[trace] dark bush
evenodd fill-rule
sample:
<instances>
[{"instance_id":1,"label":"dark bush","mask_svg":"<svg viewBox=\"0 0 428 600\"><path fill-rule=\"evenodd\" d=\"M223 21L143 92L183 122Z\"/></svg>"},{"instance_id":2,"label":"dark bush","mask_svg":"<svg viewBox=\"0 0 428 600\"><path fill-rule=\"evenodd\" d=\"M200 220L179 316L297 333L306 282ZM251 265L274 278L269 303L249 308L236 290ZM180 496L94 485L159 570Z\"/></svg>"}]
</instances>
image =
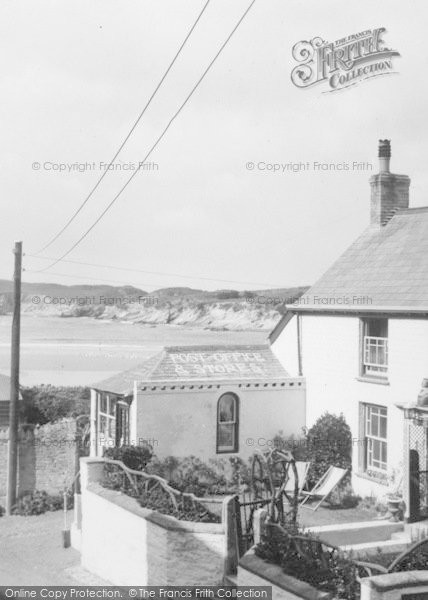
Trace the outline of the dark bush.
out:
<instances>
[{"instance_id":1,"label":"dark bush","mask_svg":"<svg viewBox=\"0 0 428 600\"><path fill-rule=\"evenodd\" d=\"M154 510L163 514L169 515L181 520L210 523L217 523L221 521L220 517L212 513L201 504L199 502L187 501L187 499L182 498L177 509L173 506L167 495L160 487L156 490L149 493L142 491L137 498L140 505L146 508Z\"/></svg>"},{"instance_id":2,"label":"dark bush","mask_svg":"<svg viewBox=\"0 0 428 600\"><path fill-rule=\"evenodd\" d=\"M47 493L46 491L40 491L36 490L21 497L12 508L12 514L21 516L38 515L50 511L63 510L64 500L63 494L52 495ZM68 491L67 496L67 508L69 509L73 508L74 501L74 497L72 493Z\"/></svg>"},{"instance_id":3,"label":"dark bush","mask_svg":"<svg viewBox=\"0 0 428 600\"><path fill-rule=\"evenodd\" d=\"M351 431L342 414L338 416L326 412L321 416L307 433L306 448L306 459L311 461L311 465L308 478L310 487L314 485L327 470L330 466L334 466L350 470L352 466L352 436Z\"/></svg>"},{"instance_id":4,"label":"dark bush","mask_svg":"<svg viewBox=\"0 0 428 600\"><path fill-rule=\"evenodd\" d=\"M347 509L356 508L359 504L361 501L361 497L352 493L347 493L340 498L340 506L343 508Z\"/></svg>"},{"instance_id":5,"label":"dark bush","mask_svg":"<svg viewBox=\"0 0 428 600\"><path fill-rule=\"evenodd\" d=\"M172 457L167 457L166 461L167 469L169 466L169 473L165 473L167 479L171 485L180 491L192 493L198 496L203 496L209 493L218 493L226 484L224 476L216 470L212 465L208 465L198 458L193 456L189 456L181 459L175 459Z\"/></svg>"},{"instance_id":6,"label":"dark bush","mask_svg":"<svg viewBox=\"0 0 428 600\"><path fill-rule=\"evenodd\" d=\"M256 555L270 563L280 566L286 574L308 583L317 589L327 592L333 593L335 598L350 600L358 600L360 596L360 587L357 576L357 567L352 561L347 559L335 550L324 551L324 561L321 561L318 546L314 544L318 539L312 534L300 532L296 528L290 530L287 535L268 530L268 534L262 538L262 542L255 547ZM293 543L293 538L297 533L299 536L297 545Z\"/></svg>"},{"instance_id":7,"label":"dark bush","mask_svg":"<svg viewBox=\"0 0 428 600\"><path fill-rule=\"evenodd\" d=\"M86 387L58 387L47 385L42 385L29 388L22 388L21 392L23 397L21 412L21 419L26 423L43 425L49 422L53 422L68 417L75 417L84 414L90 415L90 389Z\"/></svg>"},{"instance_id":8,"label":"dark bush","mask_svg":"<svg viewBox=\"0 0 428 600\"><path fill-rule=\"evenodd\" d=\"M164 478L175 488L182 492L193 493L198 496L221 494L236 493L240 486L250 484L250 466L238 457L229 457L229 459L214 459L206 463L194 456L179 458L169 456L164 459L153 458L147 466L147 472Z\"/></svg>"},{"instance_id":9,"label":"dark bush","mask_svg":"<svg viewBox=\"0 0 428 600\"><path fill-rule=\"evenodd\" d=\"M122 461L128 468L139 471L143 470L152 458L152 449L148 444L143 446L126 446L106 448L104 451L104 457L110 459Z\"/></svg>"},{"instance_id":10,"label":"dark bush","mask_svg":"<svg viewBox=\"0 0 428 600\"><path fill-rule=\"evenodd\" d=\"M421 547L414 551L409 553L409 554L399 561L397 565L392 570L392 572L410 571L417 570L428 570L428 552L426 548Z\"/></svg>"}]
</instances>

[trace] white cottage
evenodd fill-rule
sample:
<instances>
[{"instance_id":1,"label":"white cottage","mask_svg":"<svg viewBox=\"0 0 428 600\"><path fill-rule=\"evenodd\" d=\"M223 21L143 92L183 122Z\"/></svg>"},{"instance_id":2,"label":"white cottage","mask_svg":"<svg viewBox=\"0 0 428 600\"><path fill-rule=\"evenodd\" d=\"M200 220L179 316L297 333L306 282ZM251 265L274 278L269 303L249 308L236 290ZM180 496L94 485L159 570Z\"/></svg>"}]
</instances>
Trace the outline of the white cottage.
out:
<instances>
[{"instance_id":1,"label":"white cottage","mask_svg":"<svg viewBox=\"0 0 428 600\"><path fill-rule=\"evenodd\" d=\"M423 380L428 376L428 207L409 208L409 177L390 173L390 142L382 139L379 146L379 173L371 177L370 224L365 231L297 303L287 307L288 311L270 336L273 351L295 376L304 376L307 384L307 425L311 426L323 412L343 413L352 430L354 440L353 459L353 485L356 493L382 495L398 483L404 467L404 489L409 487L409 461L412 461L413 477L422 483L420 490L427 490L427 433L424 407L417 403ZM414 497L407 504L419 504L419 511L426 509L427 499ZM425 403L421 394L419 403Z\"/></svg>"},{"instance_id":2,"label":"white cottage","mask_svg":"<svg viewBox=\"0 0 428 600\"><path fill-rule=\"evenodd\" d=\"M113 377L94 386L91 397L91 441L92 455L102 455L105 446L150 443L158 457L170 456L181 457L193 455L205 460L221 455L238 455L243 458L251 457L256 447L266 451L275 436L281 429L286 436L298 436L305 423L305 385L302 377L290 377L267 345L221 345L217 346L190 346L168 347L138 367Z\"/></svg>"}]
</instances>

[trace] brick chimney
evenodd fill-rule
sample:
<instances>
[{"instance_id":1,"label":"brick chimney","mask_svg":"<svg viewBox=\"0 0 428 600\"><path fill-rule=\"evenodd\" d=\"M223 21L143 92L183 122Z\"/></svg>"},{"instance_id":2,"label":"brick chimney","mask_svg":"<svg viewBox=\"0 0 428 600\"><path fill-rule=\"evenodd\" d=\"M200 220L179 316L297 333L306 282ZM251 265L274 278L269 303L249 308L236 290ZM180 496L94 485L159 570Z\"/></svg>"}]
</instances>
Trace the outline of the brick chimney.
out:
<instances>
[{"instance_id":1,"label":"brick chimney","mask_svg":"<svg viewBox=\"0 0 428 600\"><path fill-rule=\"evenodd\" d=\"M390 173L390 165L391 149L390 140L379 140L379 147L378 151L379 163L379 173L370 178L371 192L370 221L372 226L383 226L390 220L397 210L408 208L409 204L409 194L410 178L406 175L399 175Z\"/></svg>"}]
</instances>

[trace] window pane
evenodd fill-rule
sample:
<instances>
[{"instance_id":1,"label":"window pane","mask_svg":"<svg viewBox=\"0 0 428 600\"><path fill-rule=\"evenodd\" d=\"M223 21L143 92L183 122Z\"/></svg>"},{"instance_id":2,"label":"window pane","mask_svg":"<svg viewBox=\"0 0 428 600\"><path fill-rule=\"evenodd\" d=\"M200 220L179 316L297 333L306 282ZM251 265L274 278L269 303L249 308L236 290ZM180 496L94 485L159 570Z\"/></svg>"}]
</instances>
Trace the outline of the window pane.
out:
<instances>
[{"instance_id":1,"label":"window pane","mask_svg":"<svg viewBox=\"0 0 428 600\"><path fill-rule=\"evenodd\" d=\"M366 405L366 437L367 449L366 464L368 469L375 469L383 471L387 470L387 444L386 440L387 434L387 409L383 407L371 405Z\"/></svg>"},{"instance_id":2,"label":"window pane","mask_svg":"<svg viewBox=\"0 0 428 600\"><path fill-rule=\"evenodd\" d=\"M219 406L219 422L235 422L235 398L229 395L225 395L220 399Z\"/></svg>"},{"instance_id":3,"label":"window pane","mask_svg":"<svg viewBox=\"0 0 428 600\"><path fill-rule=\"evenodd\" d=\"M372 448L373 462L378 462L380 459L380 442L377 440L372 440Z\"/></svg>"},{"instance_id":4,"label":"window pane","mask_svg":"<svg viewBox=\"0 0 428 600\"><path fill-rule=\"evenodd\" d=\"M104 435L106 434L107 426L107 418L103 416L100 416L100 433Z\"/></svg>"},{"instance_id":5,"label":"window pane","mask_svg":"<svg viewBox=\"0 0 428 600\"><path fill-rule=\"evenodd\" d=\"M379 422L378 415L374 412L372 413L371 428L371 435L378 437L379 435Z\"/></svg>"},{"instance_id":6,"label":"window pane","mask_svg":"<svg viewBox=\"0 0 428 600\"><path fill-rule=\"evenodd\" d=\"M384 442L382 442L381 453L381 459L383 463L387 463L387 444Z\"/></svg>"},{"instance_id":7,"label":"window pane","mask_svg":"<svg viewBox=\"0 0 428 600\"><path fill-rule=\"evenodd\" d=\"M386 417L381 417L380 420L380 432L379 437L386 439L387 437L387 421Z\"/></svg>"},{"instance_id":8,"label":"window pane","mask_svg":"<svg viewBox=\"0 0 428 600\"><path fill-rule=\"evenodd\" d=\"M388 323L387 319L369 319L367 322L367 331L366 335L377 337L388 337Z\"/></svg>"},{"instance_id":9,"label":"window pane","mask_svg":"<svg viewBox=\"0 0 428 600\"><path fill-rule=\"evenodd\" d=\"M115 416L115 408L116 400L114 397L110 396L109 397L109 413L111 416Z\"/></svg>"},{"instance_id":10,"label":"window pane","mask_svg":"<svg viewBox=\"0 0 428 600\"><path fill-rule=\"evenodd\" d=\"M115 431L116 423L115 419L108 419L108 437L111 438L115 438Z\"/></svg>"},{"instance_id":11,"label":"window pane","mask_svg":"<svg viewBox=\"0 0 428 600\"><path fill-rule=\"evenodd\" d=\"M218 447L221 449L234 449L234 424L220 424L218 427Z\"/></svg>"},{"instance_id":12,"label":"window pane","mask_svg":"<svg viewBox=\"0 0 428 600\"><path fill-rule=\"evenodd\" d=\"M105 394L101 394L100 401L100 411L106 413L107 411L107 398Z\"/></svg>"}]
</instances>

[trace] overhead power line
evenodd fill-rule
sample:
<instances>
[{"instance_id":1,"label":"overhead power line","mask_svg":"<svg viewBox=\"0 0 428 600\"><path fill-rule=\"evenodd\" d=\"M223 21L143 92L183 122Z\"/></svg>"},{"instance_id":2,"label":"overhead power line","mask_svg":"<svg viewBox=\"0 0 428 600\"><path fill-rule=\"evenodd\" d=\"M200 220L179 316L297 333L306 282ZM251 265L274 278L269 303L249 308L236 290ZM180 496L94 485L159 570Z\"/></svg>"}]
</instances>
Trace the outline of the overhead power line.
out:
<instances>
[{"instance_id":1,"label":"overhead power line","mask_svg":"<svg viewBox=\"0 0 428 600\"><path fill-rule=\"evenodd\" d=\"M100 268L103 268L127 272L131 272L162 276L174 277L193 280L208 281L222 283L229 283L247 285L267 286L269 287L278 288L285 287L282 285L264 282L244 281L240 281L224 279L219 279L202 276L152 271L138 269L126 267L121 267L114 265L108 265L74 260L64 259L63 263ZM41 260L55 261L57 259L53 257L47 257L34 255L25 253L24 256ZM36 270L32 270L32 272L38 273L43 271Z\"/></svg>"},{"instance_id":2,"label":"overhead power line","mask_svg":"<svg viewBox=\"0 0 428 600\"><path fill-rule=\"evenodd\" d=\"M145 163L164 136L172 124L184 108L216 61L252 7L256 0L252 1L238 21L222 45L184 101L168 123L161 134L133 173L96 220L93 223L77 241L57 260L40 271L46 271L60 262L74 250L87 236L101 220L114 204L140 170L141 165Z\"/></svg>"},{"instance_id":3,"label":"overhead power line","mask_svg":"<svg viewBox=\"0 0 428 600\"><path fill-rule=\"evenodd\" d=\"M210 0L207 0L197 18L193 24L161 79L133 125L121 144L113 157L110 161L107 169L103 173L77 210L73 214L58 233L42 248L38 252L38 253L42 252L53 244L69 226L74 220L92 196L104 178L110 170L111 165L113 164L147 110L151 103L176 61L210 2Z\"/></svg>"}]
</instances>

